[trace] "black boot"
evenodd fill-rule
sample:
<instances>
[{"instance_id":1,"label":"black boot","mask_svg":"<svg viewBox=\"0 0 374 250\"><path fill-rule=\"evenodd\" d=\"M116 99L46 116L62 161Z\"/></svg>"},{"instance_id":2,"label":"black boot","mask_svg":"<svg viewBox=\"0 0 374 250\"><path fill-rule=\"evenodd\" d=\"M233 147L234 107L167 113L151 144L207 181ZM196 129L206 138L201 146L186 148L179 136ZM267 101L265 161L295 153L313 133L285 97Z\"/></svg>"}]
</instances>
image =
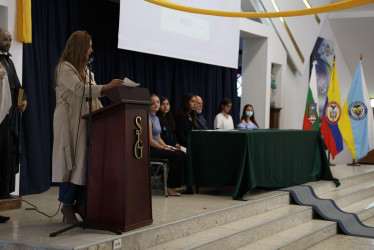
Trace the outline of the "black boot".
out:
<instances>
[{"instance_id":1,"label":"black boot","mask_svg":"<svg viewBox=\"0 0 374 250\"><path fill-rule=\"evenodd\" d=\"M63 205L61 209L61 213L63 214L63 222L67 223L68 224L75 224L79 222L80 221L76 218L75 213L73 207L73 205Z\"/></svg>"},{"instance_id":2,"label":"black boot","mask_svg":"<svg viewBox=\"0 0 374 250\"><path fill-rule=\"evenodd\" d=\"M76 203L72 206L74 207L74 212L78 214L82 219L82 220L86 219L85 216L86 215L85 212L85 205L80 204Z\"/></svg>"}]
</instances>

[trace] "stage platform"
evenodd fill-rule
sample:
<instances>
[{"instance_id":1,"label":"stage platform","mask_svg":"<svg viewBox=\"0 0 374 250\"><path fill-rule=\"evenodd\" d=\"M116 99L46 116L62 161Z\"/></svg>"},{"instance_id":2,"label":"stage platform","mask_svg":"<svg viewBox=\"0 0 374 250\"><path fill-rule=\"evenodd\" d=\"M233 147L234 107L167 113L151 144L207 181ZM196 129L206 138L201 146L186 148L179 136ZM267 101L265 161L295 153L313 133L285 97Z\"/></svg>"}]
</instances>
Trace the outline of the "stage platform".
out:
<instances>
[{"instance_id":1,"label":"stage platform","mask_svg":"<svg viewBox=\"0 0 374 250\"><path fill-rule=\"evenodd\" d=\"M117 246L122 249L136 249L137 247L129 245L120 247L118 239L152 228L162 227L163 225L185 220L189 218L211 213L215 211L266 198L266 197L278 195L282 191L274 190L256 189L247 193L244 197L247 201L239 201L231 199L232 190L217 188L201 188L201 193L192 195L183 195L179 197L172 196L165 198L162 190L153 190L152 199L153 225L144 227L118 235L105 231L89 229L75 228L59 235L55 237L49 237L50 233L57 231L68 226L62 222L62 215L59 211L58 192L58 187L52 187L42 194L22 196L22 208L16 210L0 212L1 215L11 217L10 221L6 223L0 224L0 249L112 249ZM334 177L339 179L351 176L374 172L374 165L363 165L355 167L340 164L331 168ZM52 217L51 218L32 210L28 210L33 207L29 204L35 205L39 210Z\"/></svg>"}]
</instances>

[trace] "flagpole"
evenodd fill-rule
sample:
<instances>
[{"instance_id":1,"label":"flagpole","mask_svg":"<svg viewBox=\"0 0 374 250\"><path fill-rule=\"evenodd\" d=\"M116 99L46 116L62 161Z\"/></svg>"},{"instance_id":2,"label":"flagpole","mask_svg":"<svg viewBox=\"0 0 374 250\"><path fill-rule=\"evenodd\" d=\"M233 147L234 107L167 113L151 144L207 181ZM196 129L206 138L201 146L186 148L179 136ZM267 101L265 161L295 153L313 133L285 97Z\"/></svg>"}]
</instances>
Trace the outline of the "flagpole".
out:
<instances>
[{"instance_id":1,"label":"flagpole","mask_svg":"<svg viewBox=\"0 0 374 250\"><path fill-rule=\"evenodd\" d=\"M353 159L352 163L349 163L346 165L351 166L359 166L361 165L357 162L356 162L354 158Z\"/></svg>"}]
</instances>

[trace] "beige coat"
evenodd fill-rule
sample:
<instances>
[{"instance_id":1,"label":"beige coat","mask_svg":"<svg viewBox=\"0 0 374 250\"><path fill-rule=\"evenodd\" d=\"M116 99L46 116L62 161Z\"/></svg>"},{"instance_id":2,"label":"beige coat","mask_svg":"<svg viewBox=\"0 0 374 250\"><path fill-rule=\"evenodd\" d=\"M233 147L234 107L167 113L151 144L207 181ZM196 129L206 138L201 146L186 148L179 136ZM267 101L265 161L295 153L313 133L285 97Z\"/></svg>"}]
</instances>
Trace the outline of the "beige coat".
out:
<instances>
[{"instance_id":1,"label":"beige coat","mask_svg":"<svg viewBox=\"0 0 374 250\"><path fill-rule=\"evenodd\" d=\"M52 182L71 182L78 185L85 185L86 177L86 148L87 126L87 120L80 118L89 112L89 106L86 98L89 93L88 83L86 85L79 79L77 70L69 62L61 62L57 77L56 96L56 107L54 113L54 123L53 121L54 137L52 163ZM101 96L101 92L102 86L98 86L93 79L92 92L92 112L102 107L100 101L96 98ZM82 101L83 90L84 91L83 104ZM81 109L82 102L82 111Z\"/></svg>"}]
</instances>

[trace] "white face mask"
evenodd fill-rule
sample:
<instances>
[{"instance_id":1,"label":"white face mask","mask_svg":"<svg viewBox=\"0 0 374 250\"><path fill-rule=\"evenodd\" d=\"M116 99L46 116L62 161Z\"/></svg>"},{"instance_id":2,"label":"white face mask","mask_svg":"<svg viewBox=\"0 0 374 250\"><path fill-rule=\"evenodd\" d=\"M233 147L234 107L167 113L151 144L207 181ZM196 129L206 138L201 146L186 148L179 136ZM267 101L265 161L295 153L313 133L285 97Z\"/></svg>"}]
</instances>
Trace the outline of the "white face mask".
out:
<instances>
[{"instance_id":1,"label":"white face mask","mask_svg":"<svg viewBox=\"0 0 374 250\"><path fill-rule=\"evenodd\" d=\"M253 111L246 111L246 115L247 117L251 117L253 115Z\"/></svg>"}]
</instances>

